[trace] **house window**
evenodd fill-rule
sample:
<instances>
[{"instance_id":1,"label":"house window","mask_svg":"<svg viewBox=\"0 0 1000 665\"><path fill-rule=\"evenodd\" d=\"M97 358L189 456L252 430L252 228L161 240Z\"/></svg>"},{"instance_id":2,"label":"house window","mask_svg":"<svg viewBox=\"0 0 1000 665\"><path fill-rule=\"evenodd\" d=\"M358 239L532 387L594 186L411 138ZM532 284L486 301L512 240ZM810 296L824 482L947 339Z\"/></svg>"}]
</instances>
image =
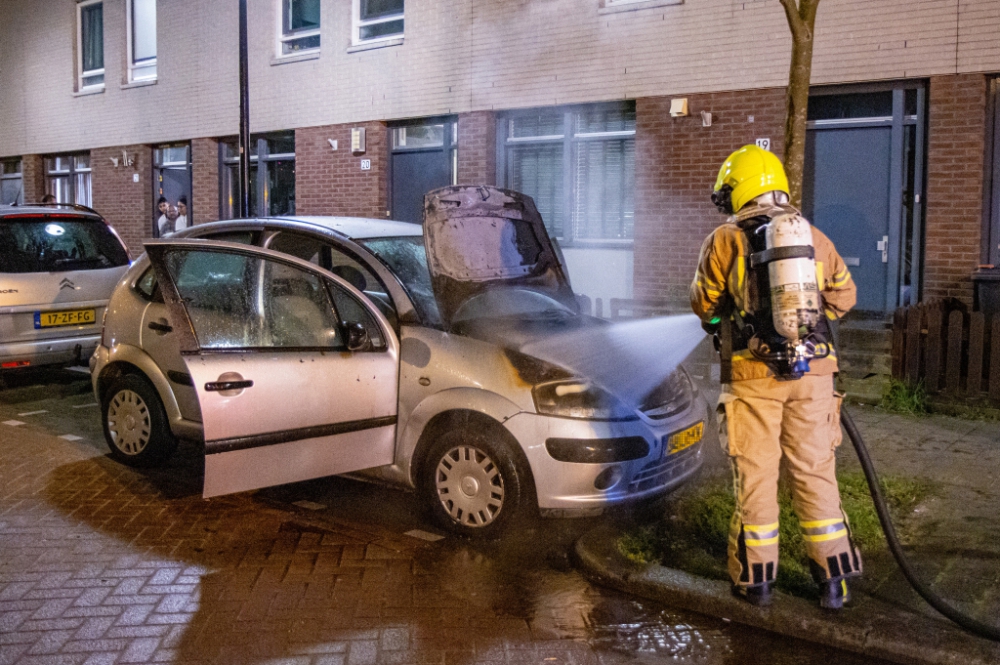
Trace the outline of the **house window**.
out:
<instances>
[{"instance_id":1,"label":"house window","mask_svg":"<svg viewBox=\"0 0 1000 665\"><path fill-rule=\"evenodd\" d=\"M279 37L281 55L287 55L320 48L320 0L281 0L282 11L281 24L281 33Z\"/></svg>"},{"instance_id":2,"label":"house window","mask_svg":"<svg viewBox=\"0 0 1000 665\"><path fill-rule=\"evenodd\" d=\"M630 103L621 105L579 107L571 109L550 109L512 114L504 118L499 126L504 149L499 152L499 171L506 187L527 194L533 198L549 232L566 246L575 243L598 243L631 242L634 234L635 164L635 106Z\"/></svg>"},{"instance_id":3,"label":"house window","mask_svg":"<svg viewBox=\"0 0 1000 665\"><path fill-rule=\"evenodd\" d=\"M89 153L53 156L45 158L46 186L47 193L52 194L58 203L73 203L80 204L90 207L92 203L91 188L91 170Z\"/></svg>"},{"instance_id":4,"label":"house window","mask_svg":"<svg viewBox=\"0 0 1000 665\"><path fill-rule=\"evenodd\" d=\"M0 165L0 204L7 205L15 204L19 205L23 205L23 191L22 168L21 161L18 157L14 159L4 159Z\"/></svg>"},{"instance_id":5,"label":"house window","mask_svg":"<svg viewBox=\"0 0 1000 665\"><path fill-rule=\"evenodd\" d=\"M629 11L683 4L684 0L599 0L599 13L605 13L625 11Z\"/></svg>"},{"instance_id":6,"label":"house window","mask_svg":"<svg viewBox=\"0 0 1000 665\"><path fill-rule=\"evenodd\" d=\"M88 0L77 4L78 26L79 89L103 87L105 75L104 63L103 22L103 3L98 0Z\"/></svg>"},{"instance_id":7,"label":"house window","mask_svg":"<svg viewBox=\"0 0 1000 665\"><path fill-rule=\"evenodd\" d=\"M129 57L129 81L155 80L157 76L156 43L157 38L156 9L156 0L128 0L128 35Z\"/></svg>"},{"instance_id":8,"label":"house window","mask_svg":"<svg viewBox=\"0 0 1000 665\"><path fill-rule=\"evenodd\" d=\"M246 215L241 207L239 172L239 140L234 138L222 141L220 147L223 168L222 189L220 200L220 213L222 220L244 217L286 215L295 213L295 147L294 132L282 132L250 137L250 209Z\"/></svg>"},{"instance_id":9,"label":"house window","mask_svg":"<svg viewBox=\"0 0 1000 665\"><path fill-rule=\"evenodd\" d=\"M404 29L404 0L354 0L354 44L402 37Z\"/></svg>"}]
</instances>

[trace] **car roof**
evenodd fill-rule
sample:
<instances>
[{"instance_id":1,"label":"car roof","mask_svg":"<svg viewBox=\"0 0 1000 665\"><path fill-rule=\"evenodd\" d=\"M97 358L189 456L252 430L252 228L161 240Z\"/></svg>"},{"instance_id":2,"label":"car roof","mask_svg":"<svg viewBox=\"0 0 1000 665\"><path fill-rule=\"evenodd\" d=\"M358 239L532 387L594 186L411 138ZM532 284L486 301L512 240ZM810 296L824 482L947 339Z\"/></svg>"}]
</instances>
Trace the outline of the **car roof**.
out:
<instances>
[{"instance_id":1,"label":"car roof","mask_svg":"<svg viewBox=\"0 0 1000 665\"><path fill-rule=\"evenodd\" d=\"M84 206L78 206L74 204L29 204L27 205L0 205L0 218L8 216L36 216L83 217L104 221L102 217L95 211Z\"/></svg>"},{"instance_id":2,"label":"car roof","mask_svg":"<svg viewBox=\"0 0 1000 665\"><path fill-rule=\"evenodd\" d=\"M353 239L404 236L421 236L423 232L421 225L412 223L381 219L355 217L290 215L272 218L265 218L258 221L265 222L271 219L300 222L317 226L339 233Z\"/></svg>"}]
</instances>

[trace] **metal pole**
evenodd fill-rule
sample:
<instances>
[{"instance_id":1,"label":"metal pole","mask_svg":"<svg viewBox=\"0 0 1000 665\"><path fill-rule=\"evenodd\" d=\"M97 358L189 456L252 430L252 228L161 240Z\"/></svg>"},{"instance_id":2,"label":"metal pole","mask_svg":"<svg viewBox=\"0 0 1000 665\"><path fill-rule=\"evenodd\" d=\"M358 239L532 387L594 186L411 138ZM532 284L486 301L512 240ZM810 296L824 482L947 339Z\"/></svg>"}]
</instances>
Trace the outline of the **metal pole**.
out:
<instances>
[{"instance_id":1,"label":"metal pole","mask_svg":"<svg viewBox=\"0 0 1000 665\"><path fill-rule=\"evenodd\" d=\"M245 218L251 217L250 204L250 143L249 120L248 71L247 4L247 0L239 0L239 70L240 104L239 157L240 202L241 216Z\"/></svg>"}]
</instances>

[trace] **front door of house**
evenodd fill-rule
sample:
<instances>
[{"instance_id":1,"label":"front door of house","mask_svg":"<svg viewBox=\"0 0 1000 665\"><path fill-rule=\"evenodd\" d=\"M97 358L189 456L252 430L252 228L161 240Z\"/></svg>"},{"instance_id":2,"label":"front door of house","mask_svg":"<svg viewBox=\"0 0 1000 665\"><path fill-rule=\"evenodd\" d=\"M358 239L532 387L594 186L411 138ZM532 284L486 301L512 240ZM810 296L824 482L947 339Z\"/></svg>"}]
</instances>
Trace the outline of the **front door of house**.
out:
<instances>
[{"instance_id":1,"label":"front door of house","mask_svg":"<svg viewBox=\"0 0 1000 665\"><path fill-rule=\"evenodd\" d=\"M831 238L851 272L858 289L857 310L876 314L891 312L896 306L917 300L919 287L923 145L923 88L900 88L836 95L815 95L811 98L803 186L803 211L815 226Z\"/></svg>"},{"instance_id":2,"label":"front door of house","mask_svg":"<svg viewBox=\"0 0 1000 665\"><path fill-rule=\"evenodd\" d=\"M396 220L417 223L422 221L424 196L427 192L453 184L456 165L456 121L449 119L425 120L418 124L409 124L392 128L391 177L391 217Z\"/></svg>"}]
</instances>

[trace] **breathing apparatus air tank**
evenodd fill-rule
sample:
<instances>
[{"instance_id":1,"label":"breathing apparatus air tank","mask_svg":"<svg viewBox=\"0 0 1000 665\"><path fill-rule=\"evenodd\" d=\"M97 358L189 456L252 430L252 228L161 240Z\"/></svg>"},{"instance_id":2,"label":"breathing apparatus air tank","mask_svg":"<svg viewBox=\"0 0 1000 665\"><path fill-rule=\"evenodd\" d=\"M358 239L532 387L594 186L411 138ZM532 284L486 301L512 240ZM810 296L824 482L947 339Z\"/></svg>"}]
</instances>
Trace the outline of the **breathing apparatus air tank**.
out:
<instances>
[{"instance_id":1,"label":"breathing apparatus air tank","mask_svg":"<svg viewBox=\"0 0 1000 665\"><path fill-rule=\"evenodd\" d=\"M771 308L775 332L785 340L782 348L758 344L750 344L751 351L762 360L780 361L787 366L790 378L798 378L809 371L809 360L829 356L829 348L825 341L813 338L823 314L817 280L811 226L807 220L797 214L781 214L772 218L764 228L766 249L751 255L751 267L757 268L767 265Z\"/></svg>"}]
</instances>

